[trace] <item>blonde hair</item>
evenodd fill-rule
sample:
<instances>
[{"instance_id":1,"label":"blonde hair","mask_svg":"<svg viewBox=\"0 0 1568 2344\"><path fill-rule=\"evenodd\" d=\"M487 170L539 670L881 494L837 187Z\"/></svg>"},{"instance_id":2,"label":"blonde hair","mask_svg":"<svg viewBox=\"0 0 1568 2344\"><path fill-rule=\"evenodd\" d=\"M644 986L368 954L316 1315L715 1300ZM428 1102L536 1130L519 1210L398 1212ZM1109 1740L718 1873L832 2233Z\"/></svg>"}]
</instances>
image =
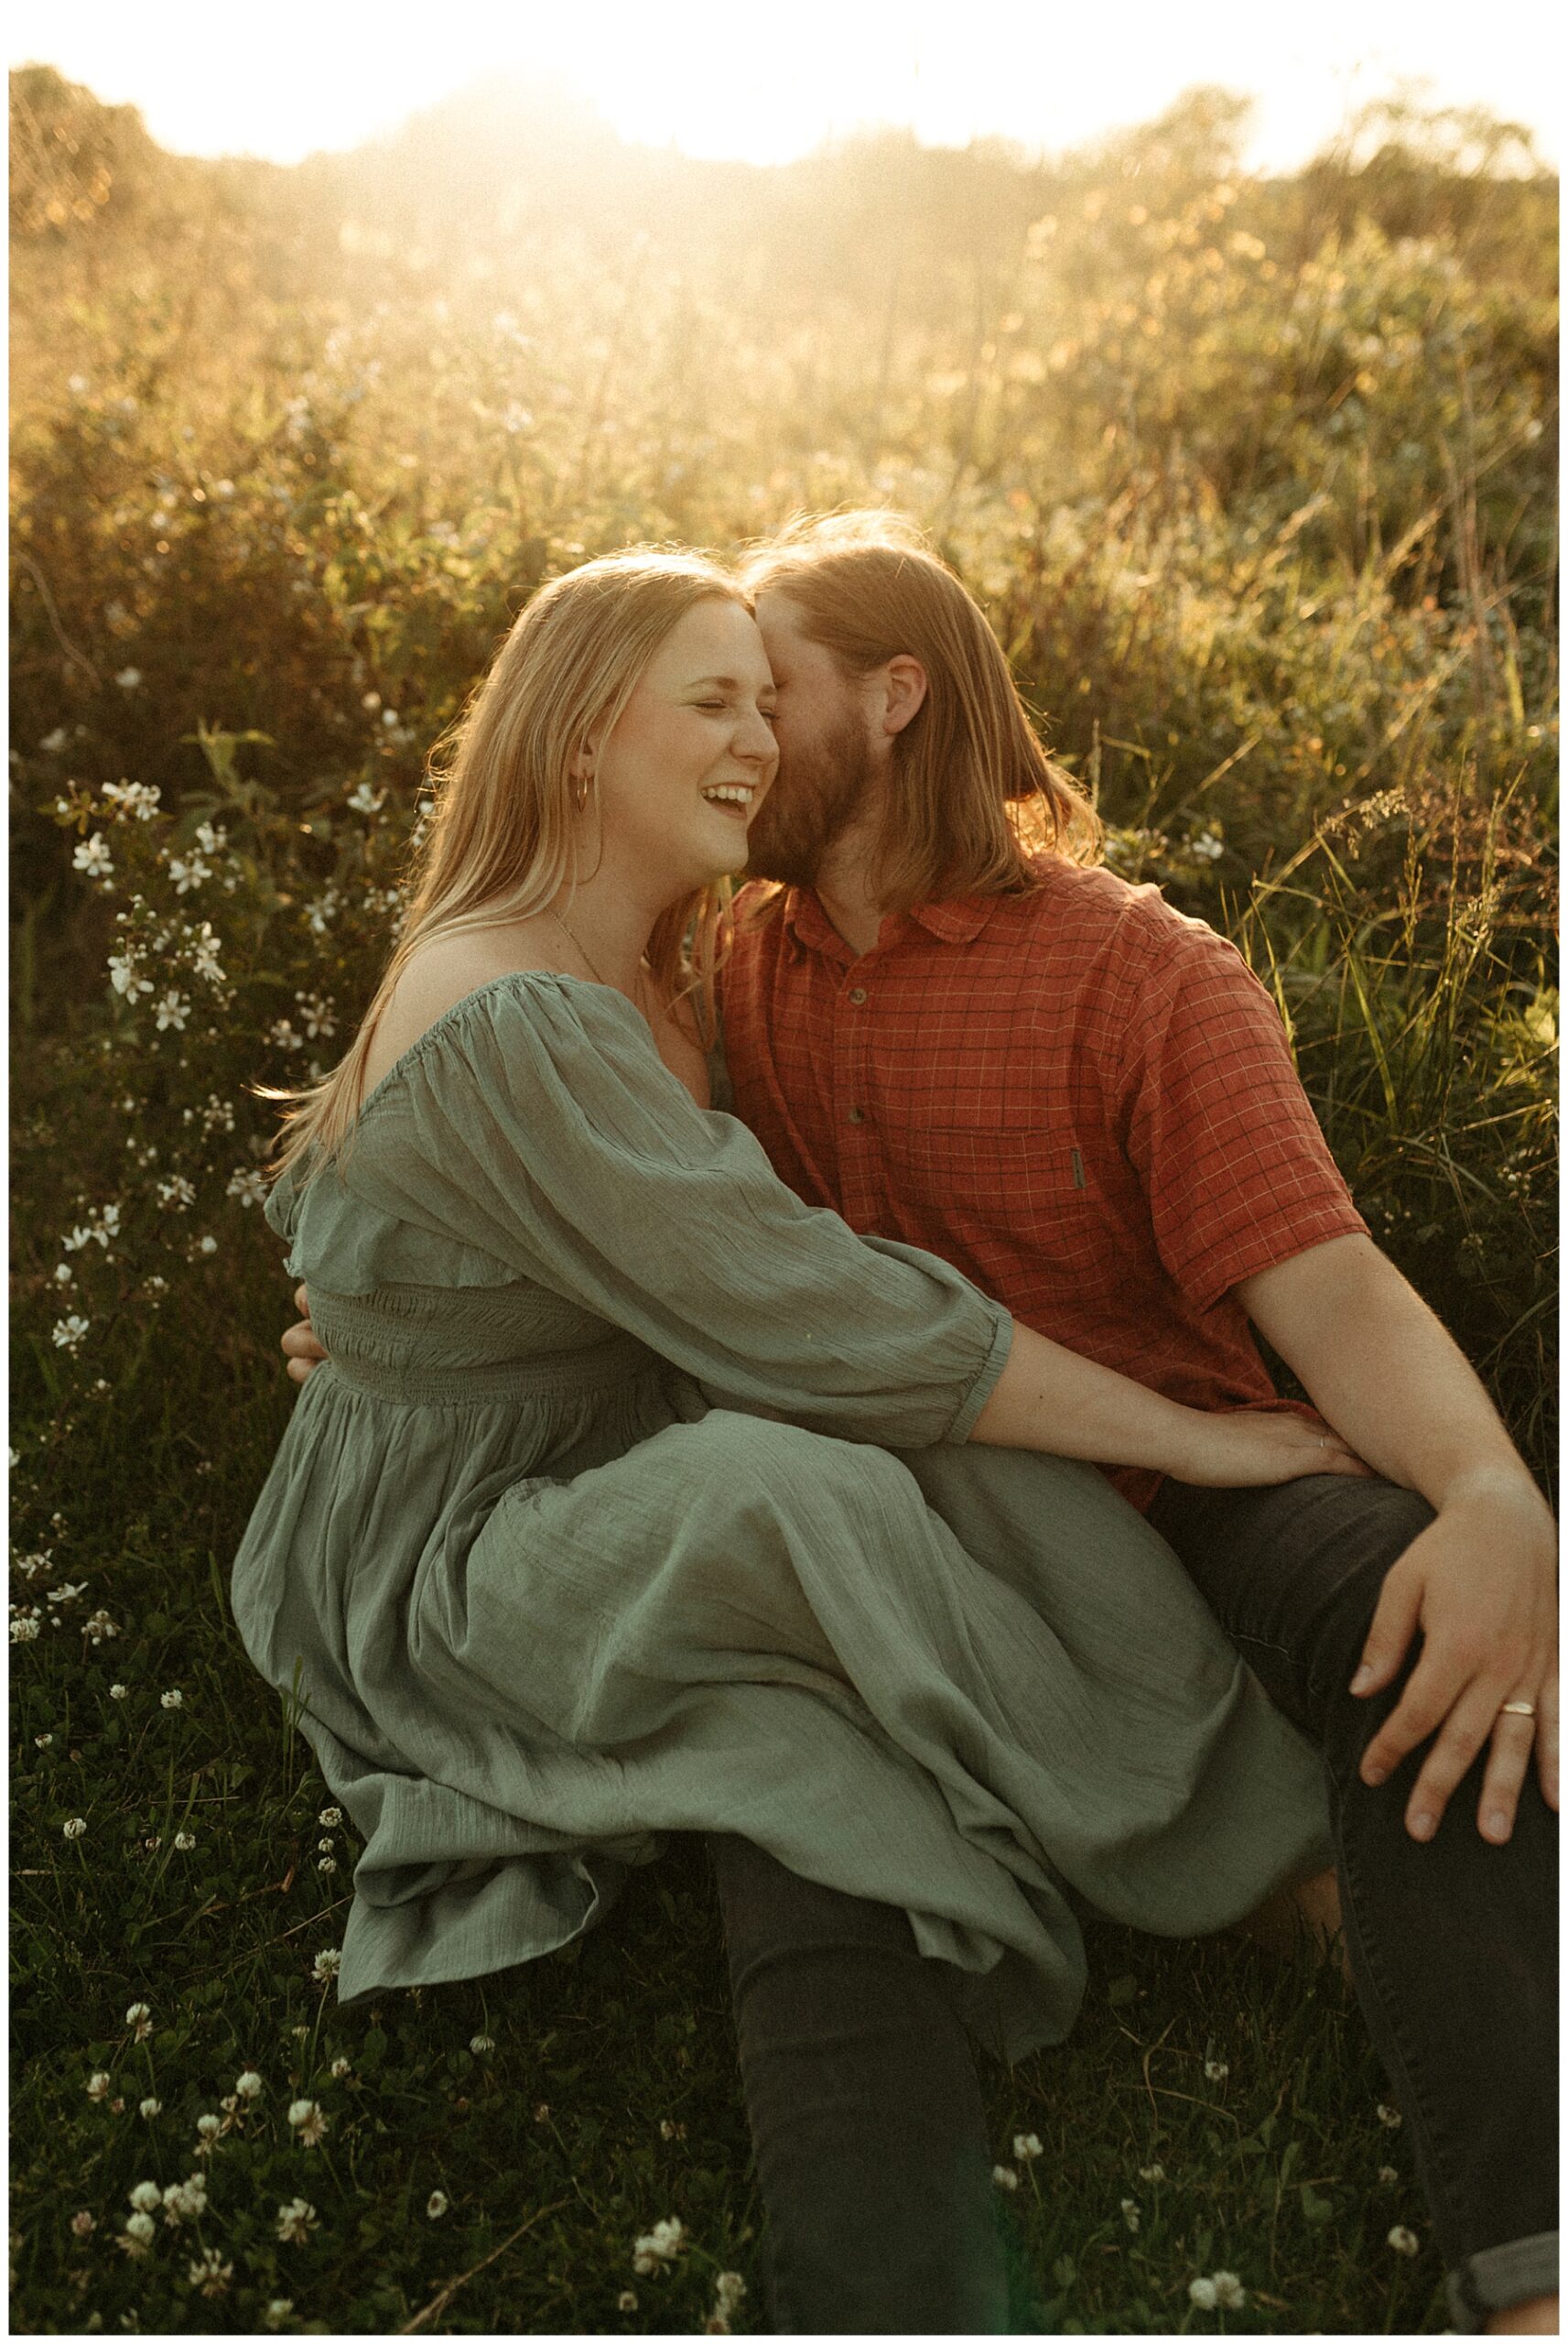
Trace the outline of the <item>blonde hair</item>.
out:
<instances>
[{"instance_id":1,"label":"blonde hair","mask_svg":"<svg viewBox=\"0 0 1568 2344\"><path fill-rule=\"evenodd\" d=\"M651 657L682 617L703 601L720 598L752 605L731 575L699 555L637 548L586 563L539 590L518 616L460 718L431 756L434 806L416 844L409 907L401 935L352 1044L335 1068L314 1085L261 1092L287 1105L271 1170L276 1177L312 1149L325 1161L348 1140L361 1101L366 1062L376 1026L413 952L435 939L523 918L541 911L576 876L572 762L590 732L613 729ZM729 939L730 889L725 881L673 905L657 921L648 945L651 971L661 991L698 999L705 1031L712 1032L713 981ZM438 772L434 759L444 746L450 759Z\"/></svg>"},{"instance_id":2,"label":"blonde hair","mask_svg":"<svg viewBox=\"0 0 1568 2344\"><path fill-rule=\"evenodd\" d=\"M1074 779L1048 758L1018 691L1000 645L979 606L956 575L932 553L914 524L890 512L869 510L796 518L773 538L752 548L740 568L741 581L753 598L774 591L796 608L806 636L830 650L849 673L863 675L903 654L919 659L929 679L925 701L893 743L893 787L885 795L877 857L881 899L890 911L959 895L1022 892L1037 884L1031 858L1044 851L1087 863L1099 854L1102 826Z\"/></svg>"}]
</instances>

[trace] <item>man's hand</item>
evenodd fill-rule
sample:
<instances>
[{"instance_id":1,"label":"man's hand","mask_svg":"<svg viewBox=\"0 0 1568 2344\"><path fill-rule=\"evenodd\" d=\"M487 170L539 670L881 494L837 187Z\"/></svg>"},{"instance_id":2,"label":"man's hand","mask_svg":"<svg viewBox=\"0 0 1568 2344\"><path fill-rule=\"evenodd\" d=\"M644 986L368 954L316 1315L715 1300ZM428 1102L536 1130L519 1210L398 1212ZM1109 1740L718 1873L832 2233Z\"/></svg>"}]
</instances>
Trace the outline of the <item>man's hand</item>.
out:
<instances>
[{"instance_id":1,"label":"man's hand","mask_svg":"<svg viewBox=\"0 0 1568 2344\"><path fill-rule=\"evenodd\" d=\"M1545 1799L1558 1807L1558 1687L1556 1665L1555 1537L1551 1515L1478 1380L1440 1323L1368 1236L1353 1234L1328 1241L1242 1283L1235 1291L1260 1330L1299 1377L1325 1418L1379 1474L1427 1498L1438 1517L1390 1570L1351 1690L1374 1694L1394 1679L1419 1628L1424 1647L1399 1703L1363 1753L1363 1778L1381 1779L1422 1739L1436 1734L1407 1807L1407 1825L1418 1838L1431 1837L1457 1783L1484 1744L1491 1742L1477 1818L1484 1837L1497 1843L1509 1838L1532 1753ZM1515 1700L1533 1705L1534 1716L1500 1713Z\"/></svg>"},{"instance_id":2,"label":"man's hand","mask_svg":"<svg viewBox=\"0 0 1568 2344\"><path fill-rule=\"evenodd\" d=\"M1389 1573L1351 1690L1363 1697L1381 1690L1397 1675L1418 1627L1425 1641L1400 1701L1364 1752L1361 1773L1368 1784L1379 1784L1413 1747L1435 1733L1407 1804L1406 1826L1418 1839L1433 1836L1452 1794L1489 1737L1491 1745L1476 1813L1479 1830L1495 1844L1509 1839L1533 1752L1544 1796L1554 1808L1559 1805L1559 1733L1554 1542L1551 1515L1531 1484L1522 1476L1482 1476L1453 1492L1433 1524L1415 1540ZM1504 1702L1532 1704L1534 1716L1503 1712Z\"/></svg>"},{"instance_id":3,"label":"man's hand","mask_svg":"<svg viewBox=\"0 0 1568 2344\"><path fill-rule=\"evenodd\" d=\"M303 1384L317 1366L329 1356L317 1337L310 1320L308 1301L306 1286L302 1284L296 1288L293 1299L301 1318L286 1330L281 1339L281 1347L287 1357L287 1373L292 1381Z\"/></svg>"}]
</instances>

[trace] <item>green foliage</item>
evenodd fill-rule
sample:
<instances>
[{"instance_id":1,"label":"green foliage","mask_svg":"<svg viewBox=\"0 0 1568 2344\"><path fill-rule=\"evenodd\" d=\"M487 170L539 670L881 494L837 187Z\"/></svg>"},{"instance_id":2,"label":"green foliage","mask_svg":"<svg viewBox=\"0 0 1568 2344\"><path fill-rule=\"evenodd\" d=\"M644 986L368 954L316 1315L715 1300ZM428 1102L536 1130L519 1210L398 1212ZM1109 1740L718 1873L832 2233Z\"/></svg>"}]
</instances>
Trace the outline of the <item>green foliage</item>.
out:
<instances>
[{"instance_id":1,"label":"green foliage","mask_svg":"<svg viewBox=\"0 0 1568 2344\"><path fill-rule=\"evenodd\" d=\"M1196 92L1160 123L1045 166L990 146L944 155L885 135L770 173L648 154L503 93L437 110L382 146L287 171L161 156L136 118L36 67L14 78L14 830L17 1260L13 1624L17 1751L18 2321L27 2327L254 2330L286 2295L285 2327L685 2330L703 2324L721 2269L751 2279L733 2325L762 2322L755 2222L709 1890L689 1849L643 1880L606 1937L526 1971L338 2013L311 1967L340 1938L351 1853L299 1743L260 1694L226 1613L223 1570L288 1409L275 1348L287 1287L255 1200L274 1113L254 1088L308 1080L344 1044L390 944L427 764L526 595L587 553L665 536L728 547L802 507L869 500L914 512L984 601L1059 754L1098 796L1114 866L1234 935L1281 1004L1311 1097L1372 1229L1477 1359L1537 1470L1552 1457L1554 610L1554 190L1505 125L1384 114L1293 181L1240 176L1236 102ZM988 2084L1024 2326L1159 2333L1187 2327L1440 2328L1432 2249L1402 2260L1386 2233L1426 2225L1338 1981L1221 1948L1157 1948L1106 1934L1093 2006L1070 2046ZM137 2257L115 2246L135 2184L202 2170L210 2200ZM633 2241L672 2216L693 2241L660 2276L633 2278ZM1193 2303L1191 2279L1235 2271L1247 2312ZM318 2099L330 2128L313 2148L286 2121L292 2099ZM320 2217L303 2243L278 2238L277 2208L303 2195ZM265 2080L254 2110L222 2105L245 2067ZM138 2044L122 2014L142 2000L157 2031Z\"/></svg>"}]
</instances>

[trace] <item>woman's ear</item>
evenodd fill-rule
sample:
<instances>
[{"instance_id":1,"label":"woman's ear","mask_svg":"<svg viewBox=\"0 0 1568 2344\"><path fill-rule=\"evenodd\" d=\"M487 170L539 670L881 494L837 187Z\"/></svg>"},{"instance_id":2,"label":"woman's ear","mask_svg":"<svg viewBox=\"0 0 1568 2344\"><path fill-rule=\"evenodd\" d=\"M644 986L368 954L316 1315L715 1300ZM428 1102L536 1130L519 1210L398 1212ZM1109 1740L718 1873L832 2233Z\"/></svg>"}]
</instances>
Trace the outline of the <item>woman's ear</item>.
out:
<instances>
[{"instance_id":1,"label":"woman's ear","mask_svg":"<svg viewBox=\"0 0 1568 2344\"><path fill-rule=\"evenodd\" d=\"M922 663L911 655L897 655L884 667L884 703L880 729L887 735L898 734L909 724L925 702L928 690L928 675Z\"/></svg>"}]
</instances>

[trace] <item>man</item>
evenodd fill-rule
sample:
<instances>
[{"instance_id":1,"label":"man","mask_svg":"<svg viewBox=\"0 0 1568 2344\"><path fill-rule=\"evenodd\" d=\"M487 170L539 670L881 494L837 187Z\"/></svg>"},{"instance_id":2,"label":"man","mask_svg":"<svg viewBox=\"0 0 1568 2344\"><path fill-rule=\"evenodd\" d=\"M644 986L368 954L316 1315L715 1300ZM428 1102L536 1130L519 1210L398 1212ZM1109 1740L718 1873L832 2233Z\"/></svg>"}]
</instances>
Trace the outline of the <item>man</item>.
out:
<instances>
[{"instance_id":1,"label":"man","mask_svg":"<svg viewBox=\"0 0 1568 2344\"><path fill-rule=\"evenodd\" d=\"M984 615L909 530L872 514L788 532L748 565L779 694L779 775L752 827L750 870L784 892L747 902L721 993L734 1102L788 1184L858 1228L942 1253L1034 1328L1192 1405L1279 1406L1249 1331L1257 1327L1379 1480L1312 1480L1265 1492L1205 1492L1117 1477L1172 1544L1271 1696L1325 1753L1348 1955L1373 2035L1397 2083L1463 2327L1554 2329L1552 1914L1557 1728L1552 1536L1548 1514L1478 1383L1442 1329L1369 1240L1301 1094L1277 1015L1230 946L1076 856L1094 828L1042 754ZM1000 2324L1000 2267L984 2234L985 2125L971 2066L900 1915L815 1888L737 1841L715 1843L763 2201L786 2247L773 2272L781 2328L981 2328ZM1010 800L1032 813L1050 849L1033 863L1021 848ZM847 2144L859 2149L858 2189L832 2199L820 2176L845 2169Z\"/></svg>"}]
</instances>

